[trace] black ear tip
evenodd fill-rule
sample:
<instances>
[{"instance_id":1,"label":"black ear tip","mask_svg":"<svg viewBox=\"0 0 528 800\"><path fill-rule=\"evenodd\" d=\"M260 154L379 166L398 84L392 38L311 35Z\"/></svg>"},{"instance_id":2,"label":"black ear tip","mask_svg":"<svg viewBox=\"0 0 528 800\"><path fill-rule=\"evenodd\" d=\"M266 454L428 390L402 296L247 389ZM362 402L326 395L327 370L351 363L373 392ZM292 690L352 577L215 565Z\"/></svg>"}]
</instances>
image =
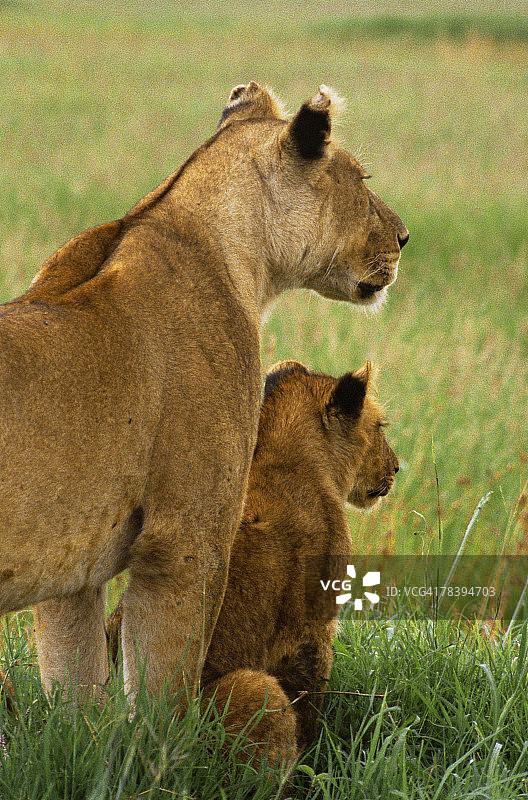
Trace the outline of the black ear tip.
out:
<instances>
[{"instance_id":1,"label":"black ear tip","mask_svg":"<svg viewBox=\"0 0 528 800\"><path fill-rule=\"evenodd\" d=\"M310 160L322 157L331 129L331 120L329 110L325 108L318 108L305 102L291 124L291 133L296 146L302 157Z\"/></svg>"},{"instance_id":2,"label":"black ear tip","mask_svg":"<svg viewBox=\"0 0 528 800\"><path fill-rule=\"evenodd\" d=\"M336 412L352 416L359 416L362 410L366 395L367 389L367 383L362 376L355 373L348 373L340 378L334 389L330 403Z\"/></svg>"}]
</instances>

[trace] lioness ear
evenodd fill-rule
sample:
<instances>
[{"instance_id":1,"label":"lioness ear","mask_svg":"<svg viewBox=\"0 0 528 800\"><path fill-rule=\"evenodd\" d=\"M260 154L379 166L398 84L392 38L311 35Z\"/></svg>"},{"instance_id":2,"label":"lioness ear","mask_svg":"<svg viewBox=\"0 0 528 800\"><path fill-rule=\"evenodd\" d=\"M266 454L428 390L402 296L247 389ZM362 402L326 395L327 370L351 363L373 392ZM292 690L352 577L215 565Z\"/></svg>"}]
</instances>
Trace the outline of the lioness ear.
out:
<instances>
[{"instance_id":1,"label":"lioness ear","mask_svg":"<svg viewBox=\"0 0 528 800\"><path fill-rule=\"evenodd\" d=\"M299 373L308 375L309 373L306 367L299 362L291 360L287 360L276 363L268 372L265 381L264 392L264 399L266 399L270 392L284 380L288 376L295 373Z\"/></svg>"},{"instance_id":2,"label":"lioness ear","mask_svg":"<svg viewBox=\"0 0 528 800\"><path fill-rule=\"evenodd\" d=\"M283 117L284 113L281 101L277 98L271 90L263 87L254 81L246 85L242 84L234 87L229 95L228 102L222 114L218 127L222 127L229 121L254 118L271 117L279 119Z\"/></svg>"},{"instance_id":3,"label":"lioness ear","mask_svg":"<svg viewBox=\"0 0 528 800\"><path fill-rule=\"evenodd\" d=\"M369 361L358 371L346 374L341 377L333 390L328 406L329 410L352 417L359 417L363 408L372 369Z\"/></svg>"},{"instance_id":4,"label":"lioness ear","mask_svg":"<svg viewBox=\"0 0 528 800\"><path fill-rule=\"evenodd\" d=\"M285 141L290 142L302 157L309 160L320 158L324 153L330 137L332 117L342 109L344 102L330 89L324 85L320 85L318 94L309 101L303 104L288 127Z\"/></svg>"}]
</instances>

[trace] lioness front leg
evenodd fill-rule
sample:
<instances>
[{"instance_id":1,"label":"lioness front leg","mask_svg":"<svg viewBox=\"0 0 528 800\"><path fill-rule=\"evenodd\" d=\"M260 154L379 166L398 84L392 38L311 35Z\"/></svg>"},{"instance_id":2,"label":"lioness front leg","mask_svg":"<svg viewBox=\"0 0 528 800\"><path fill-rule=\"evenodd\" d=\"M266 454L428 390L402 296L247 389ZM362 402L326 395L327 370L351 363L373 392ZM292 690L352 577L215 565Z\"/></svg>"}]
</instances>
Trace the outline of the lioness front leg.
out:
<instances>
[{"instance_id":1,"label":"lioness front leg","mask_svg":"<svg viewBox=\"0 0 528 800\"><path fill-rule=\"evenodd\" d=\"M228 528L229 535L221 548L217 530L199 535L204 529L198 525L187 528L186 534L175 532L176 521L169 517L162 521L146 521L143 532L133 546L130 567L130 581L122 600L123 613L121 626L125 687L132 699L139 686L138 665L146 666L146 685L149 692L157 694L167 679L171 694L186 686L193 695L201 674L203 663L225 590L230 547L232 535Z\"/></svg>"},{"instance_id":2,"label":"lioness front leg","mask_svg":"<svg viewBox=\"0 0 528 800\"><path fill-rule=\"evenodd\" d=\"M48 693L52 691L55 682L62 684L68 679L78 686L82 697L86 698L92 695L99 697L102 693L101 686L105 684L109 676L108 654L105 627L105 614L106 586L95 589L86 589L61 599L41 602L33 610L37 651L43 686Z\"/></svg>"}]
</instances>

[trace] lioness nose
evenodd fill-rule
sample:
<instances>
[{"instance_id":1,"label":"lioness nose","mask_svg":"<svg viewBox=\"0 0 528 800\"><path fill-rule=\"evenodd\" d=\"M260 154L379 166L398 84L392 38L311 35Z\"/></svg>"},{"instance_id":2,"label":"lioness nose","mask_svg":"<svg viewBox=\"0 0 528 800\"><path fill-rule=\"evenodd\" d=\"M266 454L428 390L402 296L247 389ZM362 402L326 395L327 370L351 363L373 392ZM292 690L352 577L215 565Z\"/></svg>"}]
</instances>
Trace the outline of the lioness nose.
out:
<instances>
[{"instance_id":1,"label":"lioness nose","mask_svg":"<svg viewBox=\"0 0 528 800\"><path fill-rule=\"evenodd\" d=\"M409 240L409 233L405 227L402 231L398 232L397 237L400 248L401 250Z\"/></svg>"}]
</instances>

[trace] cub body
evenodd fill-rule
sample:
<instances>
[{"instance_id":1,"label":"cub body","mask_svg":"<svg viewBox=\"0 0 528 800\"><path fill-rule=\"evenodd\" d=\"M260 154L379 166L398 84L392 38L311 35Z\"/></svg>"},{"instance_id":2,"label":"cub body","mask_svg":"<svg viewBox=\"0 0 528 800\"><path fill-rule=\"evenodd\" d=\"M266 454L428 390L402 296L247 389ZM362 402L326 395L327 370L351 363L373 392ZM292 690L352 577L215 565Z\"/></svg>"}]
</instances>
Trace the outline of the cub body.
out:
<instances>
[{"instance_id":1,"label":"cub body","mask_svg":"<svg viewBox=\"0 0 528 800\"><path fill-rule=\"evenodd\" d=\"M358 508L369 508L390 491L399 464L383 433L384 416L374 397L369 365L339 379L313 373L296 362L282 362L268 374L255 451L251 468L243 519L234 542L230 564L227 589L209 649L202 678L207 696L218 693L221 705L234 683L238 685L229 703L228 723L240 728L249 720L248 711L255 705L255 691L269 708L286 708L291 701L296 721L295 740L282 740L282 750L294 754L310 742L316 731L317 710L321 707L330 672L338 607L332 594L323 592L318 579L327 579L329 565L351 555L351 539L343 505L347 499ZM278 712L268 714L279 726L285 723ZM276 741L284 734L280 726L272 750L282 751Z\"/></svg>"}]
</instances>

